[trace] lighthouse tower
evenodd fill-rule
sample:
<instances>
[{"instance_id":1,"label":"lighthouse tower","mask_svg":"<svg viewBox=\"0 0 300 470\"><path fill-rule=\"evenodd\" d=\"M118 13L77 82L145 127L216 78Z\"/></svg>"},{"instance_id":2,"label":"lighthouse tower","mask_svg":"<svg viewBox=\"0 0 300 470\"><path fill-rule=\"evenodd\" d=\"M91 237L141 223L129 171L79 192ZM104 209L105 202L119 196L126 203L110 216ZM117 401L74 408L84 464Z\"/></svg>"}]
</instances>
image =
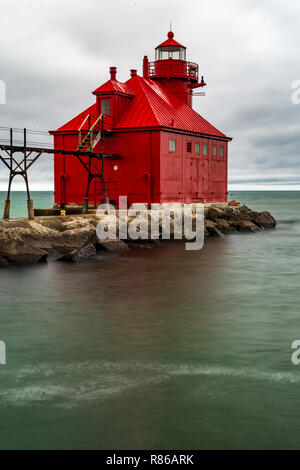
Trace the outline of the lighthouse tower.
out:
<instances>
[{"instance_id":1,"label":"lighthouse tower","mask_svg":"<svg viewBox=\"0 0 300 470\"><path fill-rule=\"evenodd\" d=\"M144 78L150 78L153 80L158 81L173 94L188 105L192 107L192 92L194 88L203 87L206 85L202 75L200 83L198 79L198 64L186 61L186 47L181 44L174 39L174 33L169 31L166 40L155 48L155 62L149 62L147 56L144 57L143 64L143 74Z\"/></svg>"}]
</instances>

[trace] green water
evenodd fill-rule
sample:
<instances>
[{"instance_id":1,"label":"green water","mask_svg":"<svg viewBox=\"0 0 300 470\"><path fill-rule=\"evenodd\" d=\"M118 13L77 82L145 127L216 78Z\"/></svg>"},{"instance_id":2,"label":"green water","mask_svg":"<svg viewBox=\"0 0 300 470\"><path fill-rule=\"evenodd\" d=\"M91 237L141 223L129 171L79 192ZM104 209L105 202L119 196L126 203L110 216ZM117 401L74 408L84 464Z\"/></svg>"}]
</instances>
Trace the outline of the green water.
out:
<instances>
[{"instance_id":1,"label":"green water","mask_svg":"<svg viewBox=\"0 0 300 470\"><path fill-rule=\"evenodd\" d=\"M27 217L27 193L23 191L16 192L12 192L10 200L11 201L10 214L10 218L19 217ZM31 193L31 197L34 201L35 208L53 208L54 199L53 192L47 191L34 191ZM3 191L0 191L0 218L3 214L3 209L4 201L7 197L7 193Z\"/></svg>"},{"instance_id":2,"label":"green water","mask_svg":"<svg viewBox=\"0 0 300 470\"><path fill-rule=\"evenodd\" d=\"M277 449L300 448L300 368L291 364L291 342L300 338L300 218L299 214L300 192L231 193L229 197L234 197L259 210L268 209L278 220L277 229L260 233L233 235L208 241L202 251L186 252L182 243L172 243L156 251L133 251L123 256L99 255L97 260L76 265L59 263L0 270L0 337L7 343L7 366L0 366L0 448L169 449Z\"/></svg>"}]
</instances>

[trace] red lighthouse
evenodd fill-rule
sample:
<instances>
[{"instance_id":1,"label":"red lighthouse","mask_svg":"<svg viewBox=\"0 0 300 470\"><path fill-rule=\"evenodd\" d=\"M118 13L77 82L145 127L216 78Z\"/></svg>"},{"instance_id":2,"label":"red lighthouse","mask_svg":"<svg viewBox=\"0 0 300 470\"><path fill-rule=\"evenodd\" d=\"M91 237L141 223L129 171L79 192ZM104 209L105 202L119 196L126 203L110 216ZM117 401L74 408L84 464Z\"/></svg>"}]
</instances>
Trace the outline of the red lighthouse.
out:
<instances>
[{"instance_id":1,"label":"red lighthouse","mask_svg":"<svg viewBox=\"0 0 300 470\"><path fill-rule=\"evenodd\" d=\"M150 77L165 86L170 92L190 106L192 106L192 89L205 86L203 78L199 84L198 81L198 65L194 63L186 61L186 47L174 40L174 34L171 30L168 34L168 39L155 48L155 61L149 64L147 56L144 57L143 70L143 76L146 78Z\"/></svg>"},{"instance_id":2,"label":"red lighthouse","mask_svg":"<svg viewBox=\"0 0 300 470\"><path fill-rule=\"evenodd\" d=\"M55 154L55 201L58 205L73 204L82 204L84 199L96 205L104 201L105 197L117 204L119 196L128 196L128 203L137 202L157 203L164 202L223 202L227 200L227 181L228 143L231 139L218 130L192 109L193 89L205 86L203 78L199 81L197 64L186 61L186 48L174 39L174 33L170 31L167 40L155 48L155 62L149 62L145 55L143 62L143 78L132 68L130 79L124 83L117 81L117 67L110 67L110 79L93 92L96 99L94 104L56 131L52 131L55 149L76 150L78 158L71 158L59 153ZM78 155L81 151L88 151L93 158Z\"/></svg>"}]
</instances>

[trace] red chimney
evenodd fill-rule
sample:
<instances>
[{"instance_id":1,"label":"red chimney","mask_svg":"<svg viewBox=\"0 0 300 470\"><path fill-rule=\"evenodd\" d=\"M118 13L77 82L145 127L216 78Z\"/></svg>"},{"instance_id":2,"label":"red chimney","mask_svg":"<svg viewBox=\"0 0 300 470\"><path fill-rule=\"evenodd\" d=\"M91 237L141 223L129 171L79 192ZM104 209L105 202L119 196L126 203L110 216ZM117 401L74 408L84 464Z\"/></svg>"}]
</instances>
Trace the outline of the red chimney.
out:
<instances>
[{"instance_id":1,"label":"red chimney","mask_svg":"<svg viewBox=\"0 0 300 470\"><path fill-rule=\"evenodd\" d=\"M137 70L136 69L132 69L130 70L131 74L131 77L133 77L137 75Z\"/></svg>"},{"instance_id":2,"label":"red chimney","mask_svg":"<svg viewBox=\"0 0 300 470\"><path fill-rule=\"evenodd\" d=\"M144 56L143 63L143 77L146 79L150 78L149 77L149 61L147 56Z\"/></svg>"},{"instance_id":3,"label":"red chimney","mask_svg":"<svg viewBox=\"0 0 300 470\"><path fill-rule=\"evenodd\" d=\"M117 68L115 67L110 67L110 70L111 80L114 80L115 82L116 78Z\"/></svg>"}]
</instances>

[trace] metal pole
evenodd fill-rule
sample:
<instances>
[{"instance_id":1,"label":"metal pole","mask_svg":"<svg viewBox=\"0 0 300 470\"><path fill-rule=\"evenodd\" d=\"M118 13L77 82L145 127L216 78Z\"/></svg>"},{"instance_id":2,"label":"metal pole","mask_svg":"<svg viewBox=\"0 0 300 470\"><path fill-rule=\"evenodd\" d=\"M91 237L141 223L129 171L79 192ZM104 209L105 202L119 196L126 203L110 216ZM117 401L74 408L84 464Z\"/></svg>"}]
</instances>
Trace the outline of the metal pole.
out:
<instances>
[{"instance_id":1,"label":"metal pole","mask_svg":"<svg viewBox=\"0 0 300 470\"><path fill-rule=\"evenodd\" d=\"M10 196L12 181L14 177L13 169L13 162L12 158L13 152L13 130L14 129L10 128L10 148L11 146L10 155L10 171L8 188L6 201L5 199L4 204L4 209L3 218L8 220L10 217Z\"/></svg>"},{"instance_id":2,"label":"metal pole","mask_svg":"<svg viewBox=\"0 0 300 470\"><path fill-rule=\"evenodd\" d=\"M10 169L11 167L10 173L9 186L8 188L7 199L10 203L10 198L11 186L14 175L13 172L13 130L11 127L10 132L10 144L11 148L10 155Z\"/></svg>"},{"instance_id":3,"label":"metal pole","mask_svg":"<svg viewBox=\"0 0 300 470\"><path fill-rule=\"evenodd\" d=\"M90 132L91 126L91 116L89 113L88 118L88 130L87 135L89 143L89 151L92 151L92 132Z\"/></svg>"},{"instance_id":4,"label":"metal pole","mask_svg":"<svg viewBox=\"0 0 300 470\"><path fill-rule=\"evenodd\" d=\"M13 176L11 172L10 172L8 189L7 198L8 199L4 200L4 208L3 219L7 219L7 221L10 217L10 195L11 187Z\"/></svg>"},{"instance_id":5,"label":"metal pole","mask_svg":"<svg viewBox=\"0 0 300 470\"><path fill-rule=\"evenodd\" d=\"M24 127L24 177L26 185L27 195L27 200L30 200L30 194L28 181L27 172L27 159L26 142L26 130Z\"/></svg>"},{"instance_id":6,"label":"metal pole","mask_svg":"<svg viewBox=\"0 0 300 470\"><path fill-rule=\"evenodd\" d=\"M33 220L34 218L34 206L33 201L30 197L29 185L27 176L27 172L24 176L23 174L25 182L27 193L27 200L28 218L29 220Z\"/></svg>"},{"instance_id":7,"label":"metal pole","mask_svg":"<svg viewBox=\"0 0 300 470\"><path fill-rule=\"evenodd\" d=\"M92 178L91 175L91 157L89 156L88 177L87 187L86 192L86 196L83 201L83 214L87 214L88 212L89 191L90 183Z\"/></svg>"},{"instance_id":8,"label":"metal pole","mask_svg":"<svg viewBox=\"0 0 300 470\"><path fill-rule=\"evenodd\" d=\"M11 148L10 155L10 169L11 167L10 174L9 188L8 190L7 199L8 201L10 200L10 196L11 184L14 174L13 176L13 169L12 171L13 165L13 130L11 127L10 132L10 144Z\"/></svg>"},{"instance_id":9,"label":"metal pole","mask_svg":"<svg viewBox=\"0 0 300 470\"><path fill-rule=\"evenodd\" d=\"M104 177L104 162L103 158L104 150L104 115L102 115L102 120L101 139L101 178L103 187L104 195L104 200L105 204L109 204L109 199L107 196L106 191L106 187Z\"/></svg>"},{"instance_id":10,"label":"metal pole","mask_svg":"<svg viewBox=\"0 0 300 470\"><path fill-rule=\"evenodd\" d=\"M33 201L30 196L29 184L28 180L27 171L27 152L26 148L27 144L27 132L25 127L24 130L24 178L26 186L27 196L27 201L28 219L33 221L34 217L34 206Z\"/></svg>"},{"instance_id":11,"label":"metal pole","mask_svg":"<svg viewBox=\"0 0 300 470\"><path fill-rule=\"evenodd\" d=\"M32 199L28 199L27 204L28 214L28 218L29 220L33 220L34 218L34 204Z\"/></svg>"},{"instance_id":12,"label":"metal pole","mask_svg":"<svg viewBox=\"0 0 300 470\"><path fill-rule=\"evenodd\" d=\"M102 164L101 175L101 179L103 187L104 195L104 200L105 204L109 204L109 198L107 196L106 190L106 186L104 176L104 166L103 155L102 153L101 166Z\"/></svg>"}]
</instances>

